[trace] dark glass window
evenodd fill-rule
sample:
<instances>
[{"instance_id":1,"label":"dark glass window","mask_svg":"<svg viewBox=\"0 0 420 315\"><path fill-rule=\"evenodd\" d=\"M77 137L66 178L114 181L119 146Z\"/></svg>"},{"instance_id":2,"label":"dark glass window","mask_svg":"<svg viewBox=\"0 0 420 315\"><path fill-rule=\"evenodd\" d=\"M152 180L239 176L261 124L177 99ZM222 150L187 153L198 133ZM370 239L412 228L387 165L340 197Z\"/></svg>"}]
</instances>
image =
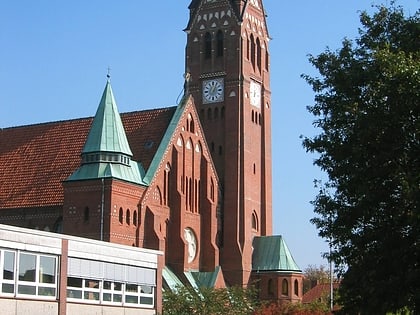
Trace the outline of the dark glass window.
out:
<instances>
[{"instance_id":1,"label":"dark glass window","mask_svg":"<svg viewBox=\"0 0 420 315\"><path fill-rule=\"evenodd\" d=\"M84 212L84 221L87 222L89 221L90 216L90 212L89 207L85 207Z\"/></svg>"},{"instance_id":2,"label":"dark glass window","mask_svg":"<svg viewBox=\"0 0 420 315\"><path fill-rule=\"evenodd\" d=\"M217 42L217 57L219 57L223 56L224 50L224 38L223 33L220 29L217 33L217 38L216 36Z\"/></svg>"},{"instance_id":3,"label":"dark glass window","mask_svg":"<svg viewBox=\"0 0 420 315\"><path fill-rule=\"evenodd\" d=\"M258 71L262 72L261 71L262 57L261 48L261 44L259 38L257 38L256 43L256 48L257 46L256 52L257 56L256 57Z\"/></svg>"},{"instance_id":4,"label":"dark glass window","mask_svg":"<svg viewBox=\"0 0 420 315\"><path fill-rule=\"evenodd\" d=\"M255 59L256 55L255 51L256 49L255 44L254 37L251 33L250 39L250 43L251 41L250 46L251 46L250 51L251 62L253 67L255 68Z\"/></svg>"},{"instance_id":5,"label":"dark glass window","mask_svg":"<svg viewBox=\"0 0 420 315\"><path fill-rule=\"evenodd\" d=\"M130 211L128 208L126 211L126 224L129 225L130 225Z\"/></svg>"},{"instance_id":6,"label":"dark glass window","mask_svg":"<svg viewBox=\"0 0 420 315\"><path fill-rule=\"evenodd\" d=\"M121 207L119 210L119 221L122 225L123 221L123 210Z\"/></svg>"},{"instance_id":7,"label":"dark glass window","mask_svg":"<svg viewBox=\"0 0 420 315\"><path fill-rule=\"evenodd\" d=\"M134 211L133 214L133 225L137 226L137 222L138 220L137 215L137 211Z\"/></svg>"},{"instance_id":8,"label":"dark glass window","mask_svg":"<svg viewBox=\"0 0 420 315\"><path fill-rule=\"evenodd\" d=\"M204 43L205 59L207 59L211 58L212 50L212 37L210 33L208 31L205 35L204 39Z\"/></svg>"}]
</instances>

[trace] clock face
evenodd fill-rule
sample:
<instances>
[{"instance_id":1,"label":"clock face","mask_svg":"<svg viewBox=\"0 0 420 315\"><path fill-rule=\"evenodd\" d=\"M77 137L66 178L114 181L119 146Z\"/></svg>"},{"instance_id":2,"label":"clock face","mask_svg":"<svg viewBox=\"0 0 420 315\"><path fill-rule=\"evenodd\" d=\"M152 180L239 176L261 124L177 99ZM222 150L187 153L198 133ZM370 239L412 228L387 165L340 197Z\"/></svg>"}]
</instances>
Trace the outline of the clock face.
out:
<instances>
[{"instance_id":1,"label":"clock face","mask_svg":"<svg viewBox=\"0 0 420 315\"><path fill-rule=\"evenodd\" d=\"M258 83L254 81L251 81L250 86L250 104L254 106L260 108L261 104L261 85Z\"/></svg>"},{"instance_id":2,"label":"clock face","mask_svg":"<svg viewBox=\"0 0 420 315\"><path fill-rule=\"evenodd\" d=\"M188 228L184 229L184 237L188 247L188 263L190 263L195 259L197 251L197 241L194 233L192 229Z\"/></svg>"},{"instance_id":3,"label":"clock face","mask_svg":"<svg viewBox=\"0 0 420 315\"><path fill-rule=\"evenodd\" d=\"M224 85L223 78L217 78L219 79L215 79L203 81L203 103L211 103L220 102L224 100Z\"/></svg>"}]
</instances>

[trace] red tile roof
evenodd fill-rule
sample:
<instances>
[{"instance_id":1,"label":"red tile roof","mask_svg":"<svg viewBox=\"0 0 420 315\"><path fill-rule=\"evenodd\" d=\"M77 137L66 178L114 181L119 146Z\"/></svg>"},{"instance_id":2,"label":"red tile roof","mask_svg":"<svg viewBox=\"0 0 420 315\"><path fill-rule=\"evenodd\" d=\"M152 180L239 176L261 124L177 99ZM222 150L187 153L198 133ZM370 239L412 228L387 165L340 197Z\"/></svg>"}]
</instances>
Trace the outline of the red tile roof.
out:
<instances>
[{"instance_id":1,"label":"red tile roof","mask_svg":"<svg viewBox=\"0 0 420 315\"><path fill-rule=\"evenodd\" d=\"M63 189L62 182L80 166L80 155L93 117L1 129L0 130L0 209L52 206L63 204ZM140 161L146 170L149 166L164 134L175 111L176 107L133 112L120 114L133 155L133 160Z\"/></svg>"},{"instance_id":2,"label":"red tile roof","mask_svg":"<svg viewBox=\"0 0 420 315\"><path fill-rule=\"evenodd\" d=\"M321 299L325 299L325 298L330 296L330 283L320 283L316 285L303 295L302 302L303 303L310 303L315 301L319 301ZM338 281L333 283L333 288L334 290L338 289L339 285Z\"/></svg>"}]
</instances>

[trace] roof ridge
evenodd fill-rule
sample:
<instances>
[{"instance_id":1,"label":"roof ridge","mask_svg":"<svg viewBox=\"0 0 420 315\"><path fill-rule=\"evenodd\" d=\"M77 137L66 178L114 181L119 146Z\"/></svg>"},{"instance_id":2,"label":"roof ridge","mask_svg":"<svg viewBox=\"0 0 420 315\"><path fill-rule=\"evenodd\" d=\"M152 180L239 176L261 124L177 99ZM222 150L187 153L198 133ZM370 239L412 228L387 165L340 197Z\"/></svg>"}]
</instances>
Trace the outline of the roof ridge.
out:
<instances>
[{"instance_id":1,"label":"roof ridge","mask_svg":"<svg viewBox=\"0 0 420 315\"><path fill-rule=\"evenodd\" d=\"M61 119L52 121L42 122L29 123L21 125L10 126L4 127L0 127L0 131L13 129L33 127L41 126L54 125L69 122L80 121L94 118L94 116L86 116L82 117L64 119ZM172 110L177 107L176 105L172 105L172 106L156 108L129 111L120 113L120 116L124 116L136 113L155 112L167 111Z\"/></svg>"}]
</instances>

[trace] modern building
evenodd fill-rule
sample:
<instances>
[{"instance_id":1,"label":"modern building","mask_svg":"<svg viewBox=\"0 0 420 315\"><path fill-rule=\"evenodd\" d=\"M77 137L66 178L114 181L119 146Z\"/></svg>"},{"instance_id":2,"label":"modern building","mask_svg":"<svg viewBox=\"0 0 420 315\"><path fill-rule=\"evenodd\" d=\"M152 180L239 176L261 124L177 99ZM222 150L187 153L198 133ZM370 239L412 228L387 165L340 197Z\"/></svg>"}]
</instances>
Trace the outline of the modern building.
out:
<instances>
[{"instance_id":1,"label":"modern building","mask_svg":"<svg viewBox=\"0 0 420 315\"><path fill-rule=\"evenodd\" d=\"M157 265L162 252L140 248L134 248L117 244L29 229L0 225L0 308L2 314L40 314L44 315L87 314L153 314L161 307L160 295L157 291L161 278L162 266Z\"/></svg>"},{"instance_id":2,"label":"modern building","mask_svg":"<svg viewBox=\"0 0 420 315\"><path fill-rule=\"evenodd\" d=\"M295 296L283 294L285 290L273 290L276 300L299 300L302 296L302 275L288 251L284 254L284 239L272 235L271 108L269 36L262 0L193 0L189 7L190 13L187 28L185 93L179 104L173 107L119 114L109 79L94 117L7 128L0 130L0 223L51 231L163 252L161 264L165 266L163 285L169 287L175 283L215 286L251 284L254 273L261 273L259 266L268 258L273 269L265 274L263 283L285 283L281 279L288 279L289 292L296 292ZM260 252L257 265L252 259L259 246L275 243L279 252L275 257L289 256L288 266Z\"/></svg>"}]
</instances>

